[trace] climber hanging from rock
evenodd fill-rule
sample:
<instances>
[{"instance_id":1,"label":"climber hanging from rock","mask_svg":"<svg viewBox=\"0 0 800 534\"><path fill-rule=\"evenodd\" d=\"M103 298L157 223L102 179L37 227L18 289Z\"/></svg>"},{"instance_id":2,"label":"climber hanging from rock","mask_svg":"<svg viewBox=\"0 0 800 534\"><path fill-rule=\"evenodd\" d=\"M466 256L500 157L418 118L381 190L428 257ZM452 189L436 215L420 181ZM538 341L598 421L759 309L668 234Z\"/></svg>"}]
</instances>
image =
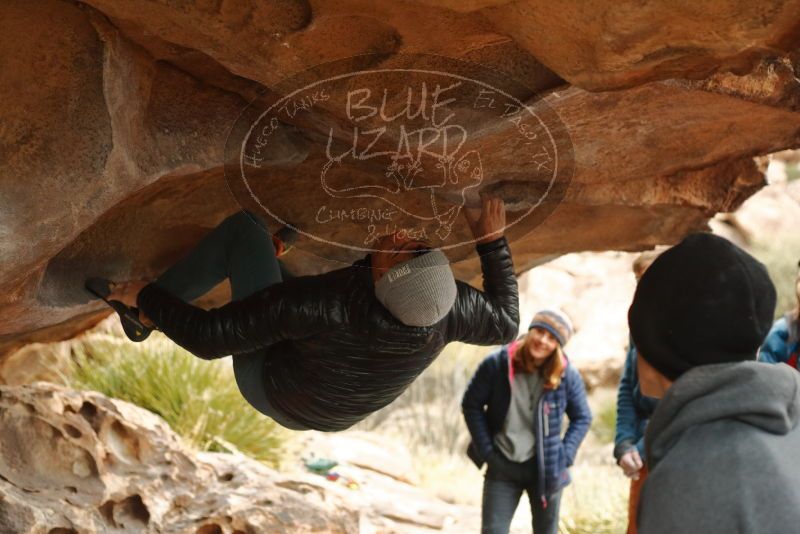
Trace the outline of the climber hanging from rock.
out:
<instances>
[{"instance_id":1,"label":"climber hanging from rock","mask_svg":"<svg viewBox=\"0 0 800 534\"><path fill-rule=\"evenodd\" d=\"M131 339L145 338L153 326L199 358L211 360L232 354L235 378L242 394L253 407L289 429L334 431L346 429L396 399L452 340L481 345L497 345L510 342L517 336L519 319L517 286L509 246L503 234L506 220L503 200L484 196L479 218L465 211L482 262L484 292L454 278L446 254L410 237L385 236L372 253L348 267L324 274L282 279L276 248L263 220L243 210L222 221L183 258L152 283L137 281L115 284L95 278L87 282L87 288L113 306L120 314ZM232 302L208 311L189 304L226 278L230 278Z\"/></svg>"}]
</instances>

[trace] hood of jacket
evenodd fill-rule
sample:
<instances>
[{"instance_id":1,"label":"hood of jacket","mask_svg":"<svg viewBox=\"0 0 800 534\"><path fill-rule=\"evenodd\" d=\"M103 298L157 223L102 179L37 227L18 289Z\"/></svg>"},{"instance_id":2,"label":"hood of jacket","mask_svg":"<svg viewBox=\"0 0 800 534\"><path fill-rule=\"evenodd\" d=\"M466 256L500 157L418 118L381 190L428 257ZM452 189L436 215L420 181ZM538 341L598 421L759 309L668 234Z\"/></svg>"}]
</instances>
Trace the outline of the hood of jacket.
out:
<instances>
[{"instance_id":1,"label":"hood of jacket","mask_svg":"<svg viewBox=\"0 0 800 534\"><path fill-rule=\"evenodd\" d=\"M652 470L684 434L695 427L718 420L737 421L773 434L784 435L794 429L800 421L800 374L786 365L749 362L742 362L699 366L688 371L675 382L660 402L650 421L646 436L648 466Z\"/></svg>"}]
</instances>

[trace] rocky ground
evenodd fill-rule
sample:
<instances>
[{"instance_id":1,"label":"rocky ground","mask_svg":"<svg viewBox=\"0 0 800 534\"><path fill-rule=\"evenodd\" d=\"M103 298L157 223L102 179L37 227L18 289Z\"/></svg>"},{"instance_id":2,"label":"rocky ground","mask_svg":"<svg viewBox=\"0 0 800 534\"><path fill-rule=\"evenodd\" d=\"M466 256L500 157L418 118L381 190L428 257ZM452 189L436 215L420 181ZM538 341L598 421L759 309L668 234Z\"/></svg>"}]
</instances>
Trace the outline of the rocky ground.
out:
<instances>
[{"instance_id":1,"label":"rocky ground","mask_svg":"<svg viewBox=\"0 0 800 534\"><path fill-rule=\"evenodd\" d=\"M397 441L367 431L330 434L311 432L298 434L280 472L240 454L195 452L185 446L159 417L133 405L92 392L79 392L43 382L24 386L0 386L0 533L19 534L183 533L206 534L341 533L356 534L457 534L480 531L480 472L463 459L463 475L446 482L454 486L447 501L430 488L420 487L418 477L419 462ZM577 463L579 471L589 465L610 464L610 448L590 436ZM526 532L531 516L524 504L520 505L512 532ZM305 466L314 460L335 460L327 476L310 472Z\"/></svg>"},{"instance_id":2,"label":"rocky ground","mask_svg":"<svg viewBox=\"0 0 800 534\"><path fill-rule=\"evenodd\" d=\"M0 532L22 534L45 532L53 534L154 533L236 534L313 532L326 533L470 532L480 517L476 508L450 504L437 499L415 485L410 456L402 447L368 434L338 435L307 434L304 454L337 460L341 464L332 469L340 478L334 481L302 469L299 461L280 473L244 456L224 453L199 453L189 450L160 418L135 406L91 392L75 392L44 382L29 386L0 387Z\"/></svg>"}]
</instances>

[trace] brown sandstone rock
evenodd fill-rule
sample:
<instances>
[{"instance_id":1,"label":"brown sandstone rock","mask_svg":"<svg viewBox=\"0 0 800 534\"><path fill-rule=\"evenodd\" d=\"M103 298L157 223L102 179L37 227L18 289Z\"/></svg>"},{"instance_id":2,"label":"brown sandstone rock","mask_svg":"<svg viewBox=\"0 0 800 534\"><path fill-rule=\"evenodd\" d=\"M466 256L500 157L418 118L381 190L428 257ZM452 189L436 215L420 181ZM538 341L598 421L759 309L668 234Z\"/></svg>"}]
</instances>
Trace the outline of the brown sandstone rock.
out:
<instances>
[{"instance_id":1,"label":"brown sandstone rock","mask_svg":"<svg viewBox=\"0 0 800 534\"><path fill-rule=\"evenodd\" d=\"M726 0L697 3L669 1L647 3L613 0L589 3L574 1L554 5L544 0L529 0L507 3L485 9L486 15L498 29L512 36L528 51L570 83L593 90L627 87L653 80L673 78L703 78L720 70L747 74L764 54L795 51L800 30L800 3L773 1L753 2Z\"/></svg>"},{"instance_id":2,"label":"brown sandstone rock","mask_svg":"<svg viewBox=\"0 0 800 534\"><path fill-rule=\"evenodd\" d=\"M519 272L559 255L582 250L637 250L676 241L690 231L701 229L716 212L732 211L763 185L763 173L752 157L800 145L800 87L797 82L800 29L800 2L714 0L700 3L606 1L597 3L489 0L400 2L364 0L328 2L305 0L214 2L9 0L0 4L0 325L0 357L29 343L67 339L97 324L109 311L82 291L83 278L93 275L122 279L157 276L224 217L242 207L224 178L226 138L249 101L278 94L282 80L324 63L354 56L359 68L446 67L451 57L480 64L523 86L525 103L550 120L553 143L564 157L559 204L546 205L547 220L527 220L509 229ZM155 416L98 395L39 386L0 389L0 530L14 532L224 532L353 532L361 518L380 532L404 532L402 527L463 532L457 510L415 493L412 486L376 474L382 471L402 480L404 463L389 465L378 455L350 459L371 468L358 474L365 485L402 494L402 501L366 492L356 498L313 477L282 478L259 464L223 455L192 455ZM341 110L327 104L286 123L300 133L283 135L268 174L268 190L298 227L312 226L321 196L309 186L319 175L320 134L343 121ZM473 134L466 148L480 151L487 171L480 190L501 195L516 214L535 202L541 186L509 122L476 114L465 121ZM305 238L286 260L293 272L312 274L341 266L361 254ZM48 353L33 345L5 360L0 379L12 382L51 378L66 349ZM459 277L477 281L478 262L464 250L451 251ZM360 226L342 223L319 233L326 240L348 239ZM355 163L345 170L364 181L375 168ZM217 305L228 297L223 283L202 304ZM469 237L462 220L453 227L454 237ZM403 95L406 88L396 80L389 83L393 95ZM477 204L476 189L463 198L467 206ZM459 191L446 190L441 197L451 203ZM430 54L422 64L410 54Z\"/></svg>"},{"instance_id":3,"label":"brown sandstone rock","mask_svg":"<svg viewBox=\"0 0 800 534\"><path fill-rule=\"evenodd\" d=\"M553 120L554 145L565 148L563 198L544 222L531 220L509 229L519 272L557 255L580 250L635 250L677 241L689 231L701 229L715 212L732 210L764 183L752 156L800 145L797 82L797 3L721 1L694 5L611 3L546 7L535 1L422 2L415 4L358 0L331 3L302 1L225 3L94 0L75 3L54 0L14 1L0 5L1 113L0 229L0 355L32 342L66 339L96 323L109 312L82 291L82 279L93 274L122 279L157 276L221 219L241 207L224 180L225 140L240 113L256 95L269 95L288 76L328 61L360 54L359 66L373 68L408 66L412 53L434 54L429 66L447 65L446 56L479 63L526 87L529 106ZM321 128L343 117L322 104L315 115L293 121L304 142L287 135L282 142L283 167L269 170L269 189L300 228L311 225L319 199L306 185L320 168L309 155L319 151ZM539 185L514 141L515 129L503 120L481 122L475 115L469 147L480 151L488 170L481 190L501 194L518 213L534 201ZM359 257L357 252L302 238L299 248L286 259L291 271L315 274ZM336 240L352 234L355 226L342 224L322 232L321 238ZM455 264L459 276L474 281L478 272L475 259ZM467 228L459 218L452 236L467 238ZM205 304L214 306L226 297L222 286ZM465 197L466 206L477 203L477 189ZM454 261L467 255L467 251L452 251ZM587 90L627 88L598 94Z\"/></svg>"},{"instance_id":4,"label":"brown sandstone rock","mask_svg":"<svg viewBox=\"0 0 800 534\"><path fill-rule=\"evenodd\" d=\"M153 35L166 42L206 54L237 75L269 84L287 74L328 60L363 53L419 49L452 57L462 57L476 49L495 46L494 58L500 58L503 43L512 43L571 83L592 90L628 87L654 80L685 77L703 78L718 71L748 72L765 55L795 51L800 33L800 6L799 2L722 0L693 4L674 2L647 3L612 0L588 4L576 1L554 4L541 0L444 0L426 0L411 7L389 1L348 0L331 3L296 0L265 4L253 1L239 2L236 7L180 6L150 1L91 0L87 1L143 42Z\"/></svg>"}]
</instances>

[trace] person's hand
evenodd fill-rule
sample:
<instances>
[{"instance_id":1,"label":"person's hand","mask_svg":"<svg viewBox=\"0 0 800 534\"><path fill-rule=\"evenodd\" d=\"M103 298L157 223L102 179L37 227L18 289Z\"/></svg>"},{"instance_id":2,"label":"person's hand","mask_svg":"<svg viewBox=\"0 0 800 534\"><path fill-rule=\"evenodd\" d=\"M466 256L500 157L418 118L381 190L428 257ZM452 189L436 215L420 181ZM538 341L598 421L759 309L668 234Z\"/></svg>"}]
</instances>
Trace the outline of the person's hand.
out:
<instances>
[{"instance_id":1,"label":"person's hand","mask_svg":"<svg viewBox=\"0 0 800 534\"><path fill-rule=\"evenodd\" d=\"M634 480L638 480L639 476L639 473L643 466L642 460L637 449L634 448L624 454L620 459L618 464L623 470L625 476Z\"/></svg>"},{"instance_id":2,"label":"person's hand","mask_svg":"<svg viewBox=\"0 0 800 534\"><path fill-rule=\"evenodd\" d=\"M106 299L119 301L130 307L136 307L138 294L142 288L149 284L149 282L144 280L136 280L112 284L111 292Z\"/></svg>"},{"instance_id":3,"label":"person's hand","mask_svg":"<svg viewBox=\"0 0 800 534\"><path fill-rule=\"evenodd\" d=\"M480 244L490 242L503 236L506 223L506 217L504 201L501 198L491 197L487 195L481 195L482 204L480 216L476 217L474 213L469 209L465 209L464 213L476 242Z\"/></svg>"},{"instance_id":4,"label":"person's hand","mask_svg":"<svg viewBox=\"0 0 800 534\"><path fill-rule=\"evenodd\" d=\"M502 454L502 453L495 449L487 456L486 461L488 468L492 470L493 475L502 477L504 478L513 477L514 473L508 473L508 462Z\"/></svg>"},{"instance_id":5,"label":"person's hand","mask_svg":"<svg viewBox=\"0 0 800 534\"><path fill-rule=\"evenodd\" d=\"M503 459L500 452L494 449L486 458L486 462L488 466L494 469L502 468L504 465Z\"/></svg>"}]
</instances>

